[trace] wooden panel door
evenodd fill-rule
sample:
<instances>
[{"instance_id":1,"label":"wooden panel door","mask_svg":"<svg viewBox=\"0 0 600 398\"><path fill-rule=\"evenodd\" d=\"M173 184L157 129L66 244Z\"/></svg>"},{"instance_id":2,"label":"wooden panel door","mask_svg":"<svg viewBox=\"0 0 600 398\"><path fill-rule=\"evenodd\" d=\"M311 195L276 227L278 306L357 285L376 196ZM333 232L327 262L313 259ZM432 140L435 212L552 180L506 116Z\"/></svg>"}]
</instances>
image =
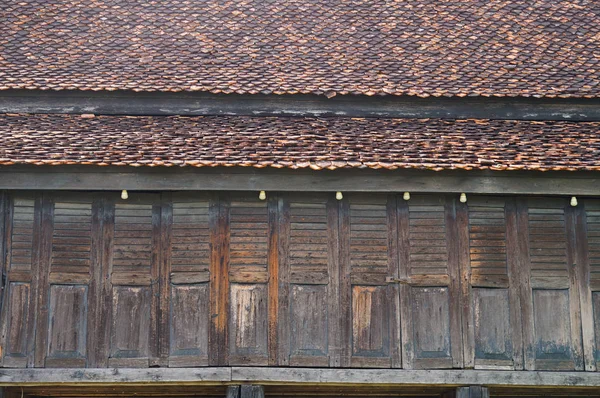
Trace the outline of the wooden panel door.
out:
<instances>
[{"instance_id":1,"label":"wooden panel door","mask_svg":"<svg viewBox=\"0 0 600 398\"><path fill-rule=\"evenodd\" d=\"M210 316L210 288L211 234L214 227L214 219L211 223L211 211L215 212L215 202L209 195L197 193L189 194L163 194L162 219L162 237L167 240L164 245L163 267L160 276L166 281L161 288L161 331L160 339L165 342L160 347L166 347L164 353L168 358L168 367L208 366L208 352Z\"/></svg>"},{"instance_id":2,"label":"wooden panel door","mask_svg":"<svg viewBox=\"0 0 600 398\"><path fill-rule=\"evenodd\" d=\"M459 228L468 228L468 242L465 246L468 250L465 261L461 262L463 278L467 283L463 284L464 299L463 308L467 308L463 325L465 340L465 366L481 369L522 369L523 364L519 284L521 279L515 254L518 249L516 231L516 207L513 199L487 197L470 197L467 205L457 205L457 213L466 217L457 217Z\"/></svg>"},{"instance_id":3,"label":"wooden panel door","mask_svg":"<svg viewBox=\"0 0 600 398\"><path fill-rule=\"evenodd\" d=\"M564 199L518 199L518 228L522 247L520 251L521 261L519 265L526 275L527 284L522 292L523 321L525 356L525 367L529 370L584 370L581 334L581 321L579 289L577 281L576 266L574 219L574 210Z\"/></svg>"},{"instance_id":4,"label":"wooden panel door","mask_svg":"<svg viewBox=\"0 0 600 398\"><path fill-rule=\"evenodd\" d=\"M35 327L37 308L37 297L41 216L42 208L42 196L30 194L17 194L8 199L6 207L5 227L6 245L6 262L2 271L6 276L2 312L2 322L0 326L3 351L2 356L2 367L32 367L34 363Z\"/></svg>"},{"instance_id":5,"label":"wooden panel door","mask_svg":"<svg viewBox=\"0 0 600 398\"><path fill-rule=\"evenodd\" d=\"M229 365L267 365L269 361L269 274L272 268L277 266L277 245L275 239L276 217L277 211L274 197L261 202L256 195L232 195L227 202L222 202L223 209L227 214L227 232L223 243L228 266L226 270L229 280L228 314Z\"/></svg>"},{"instance_id":6,"label":"wooden panel door","mask_svg":"<svg viewBox=\"0 0 600 398\"><path fill-rule=\"evenodd\" d=\"M338 238L338 202L330 195L286 195L279 202L279 238L279 265L279 366L309 366L316 367L341 366L341 345L342 339L339 326L339 278L338 257L339 253Z\"/></svg>"},{"instance_id":7,"label":"wooden panel door","mask_svg":"<svg viewBox=\"0 0 600 398\"><path fill-rule=\"evenodd\" d=\"M110 277L107 282L111 309L108 314L109 344L109 367L148 367L158 356L157 318L159 294L160 230L161 203L159 195L135 194L125 201L121 200L107 204L110 215L105 227L108 231L107 243L109 248L105 261Z\"/></svg>"},{"instance_id":8,"label":"wooden panel door","mask_svg":"<svg viewBox=\"0 0 600 398\"><path fill-rule=\"evenodd\" d=\"M57 195L44 194L42 221L42 235L40 251L40 281L39 308L36 338L36 366L44 367L86 367L89 348L96 344L94 335L88 335L88 331L96 329L98 320L94 308L93 298L99 282L97 278L92 279L92 269L100 266L97 254L99 233L98 204L91 195L80 193Z\"/></svg>"},{"instance_id":9,"label":"wooden panel door","mask_svg":"<svg viewBox=\"0 0 600 398\"><path fill-rule=\"evenodd\" d=\"M458 231L456 225L456 198L430 195L415 195L408 201L398 200L399 239L400 266L399 273L402 328L403 368L457 368L462 366L463 360L460 303L458 253Z\"/></svg>"},{"instance_id":10,"label":"wooden panel door","mask_svg":"<svg viewBox=\"0 0 600 398\"><path fill-rule=\"evenodd\" d=\"M355 367L377 367L381 368L401 366L400 337L399 289L397 284L390 284L390 277L398 277L396 199L394 195L364 195L352 194L342 202L340 241L341 293L342 325L348 336L347 342L350 359L349 365Z\"/></svg>"}]
</instances>

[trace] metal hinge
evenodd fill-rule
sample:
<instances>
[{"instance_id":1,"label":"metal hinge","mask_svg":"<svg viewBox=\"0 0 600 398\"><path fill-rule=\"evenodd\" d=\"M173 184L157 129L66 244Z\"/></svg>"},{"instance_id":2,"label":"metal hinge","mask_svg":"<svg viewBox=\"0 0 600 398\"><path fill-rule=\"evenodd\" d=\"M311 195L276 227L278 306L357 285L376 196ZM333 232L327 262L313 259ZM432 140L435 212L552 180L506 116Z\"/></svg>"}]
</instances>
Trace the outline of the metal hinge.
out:
<instances>
[{"instance_id":1,"label":"metal hinge","mask_svg":"<svg viewBox=\"0 0 600 398\"><path fill-rule=\"evenodd\" d=\"M393 284L391 283L400 284L409 285L409 281L407 279L403 279L391 277L387 276L389 277L386 277L386 283L388 283Z\"/></svg>"}]
</instances>

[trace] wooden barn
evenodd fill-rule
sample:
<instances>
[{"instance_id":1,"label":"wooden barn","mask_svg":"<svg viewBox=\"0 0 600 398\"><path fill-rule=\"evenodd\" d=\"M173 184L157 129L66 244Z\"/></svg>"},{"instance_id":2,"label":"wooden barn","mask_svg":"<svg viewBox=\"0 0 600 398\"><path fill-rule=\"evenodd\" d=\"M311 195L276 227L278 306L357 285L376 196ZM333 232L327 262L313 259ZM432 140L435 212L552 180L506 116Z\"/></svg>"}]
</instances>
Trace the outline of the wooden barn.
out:
<instances>
[{"instance_id":1,"label":"wooden barn","mask_svg":"<svg viewBox=\"0 0 600 398\"><path fill-rule=\"evenodd\" d=\"M0 3L0 390L8 398L76 397L379 398L389 397L600 396L600 8L596 0L404 0L264 0L260 1L174 0L21 0Z\"/></svg>"}]
</instances>

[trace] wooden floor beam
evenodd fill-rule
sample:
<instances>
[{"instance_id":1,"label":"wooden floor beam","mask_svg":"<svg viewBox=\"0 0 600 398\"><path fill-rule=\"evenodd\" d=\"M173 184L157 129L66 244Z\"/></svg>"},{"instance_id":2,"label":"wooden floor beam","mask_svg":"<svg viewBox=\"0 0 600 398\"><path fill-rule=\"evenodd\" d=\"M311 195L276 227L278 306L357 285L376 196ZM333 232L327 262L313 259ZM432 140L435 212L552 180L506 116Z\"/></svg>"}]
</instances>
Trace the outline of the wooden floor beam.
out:
<instances>
[{"instance_id":1,"label":"wooden floor beam","mask_svg":"<svg viewBox=\"0 0 600 398\"><path fill-rule=\"evenodd\" d=\"M220 368L200 368L102 369L0 369L0 386L59 386L130 385L226 385L247 384L270 385L328 385L351 386L355 385L392 386L475 386L498 387L516 386L525 387L600 387L600 378L597 372L546 372L524 371L449 370L402 370L380 369L335 369L295 368L224 367Z\"/></svg>"}]
</instances>

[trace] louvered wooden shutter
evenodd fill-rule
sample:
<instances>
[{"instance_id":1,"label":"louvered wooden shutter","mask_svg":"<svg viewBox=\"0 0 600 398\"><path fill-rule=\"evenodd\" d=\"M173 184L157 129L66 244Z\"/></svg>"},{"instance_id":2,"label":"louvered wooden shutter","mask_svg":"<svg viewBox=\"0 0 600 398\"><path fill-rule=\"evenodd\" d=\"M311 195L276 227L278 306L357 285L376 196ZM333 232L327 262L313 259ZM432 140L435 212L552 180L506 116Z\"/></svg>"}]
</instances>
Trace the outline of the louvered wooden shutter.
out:
<instances>
[{"instance_id":1,"label":"louvered wooden shutter","mask_svg":"<svg viewBox=\"0 0 600 398\"><path fill-rule=\"evenodd\" d=\"M81 194L45 195L42 222L42 243L40 251L40 309L38 316L36 342L36 366L57 367L86 367L88 352L88 331L91 325L93 331L97 321L95 314L89 310L94 307L90 286L92 267L99 267L98 259L93 249L98 247L98 218L93 216L93 201L91 195ZM94 285L99 281L93 280Z\"/></svg>"},{"instance_id":2,"label":"louvered wooden shutter","mask_svg":"<svg viewBox=\"0 0 600 398\"><path fill-rule=\"evenodd\" d=\"M208 338L210 319L210 289L211 229L210 217L211 203L207 195L197 194L174 194L171 201L164 201L162 221L168 225L163 227L168 240L166 255L167 268L163 271L168 273L168 288L162 299L168 302L160 304L166 312L162 315L168 319L168 329L162 331L169 335L168 343L169 367L194 366L206 366L208 362Z\"/></svg>"},{"instance_id":3,"label":"louvered wooden shutter","mask_svg":"<svg viewBox=\"0 0 600 398\"><path fill-rule=\"evenodd\" d=\"M223 204L228 210L228 242L224 244L228 259L229 293L229 363L233 365L268 365L268 291L270 250L276 252L276 245L270 244L271 229L275 225L270 223L268 201L260 201L256 196L233 196L229 204Z\"/></svg>"},{"instance_id":4,"label":"louvered wooden shutter","mask_svg":"<svg viewBox=\"0 0 600 398\"><path fill-rule=\"evenodd\" d=\"M349 316L342 312L342 324L351 330L349 338L351 367L400 367L399 297L397 284L389 284L389 277L398 276L398 259L396 255L397 242L394 238L397 225L395 214L396 201L394 196L378 195L349 195L348 203L344 202L344 215L340 239L342 244L340 259L342 274L350 273L350 278L342 278L347 284L350 291L344 293L350 296L346 301L342 295L342 306L351 308Z\"/></svg>"},{"instance_id":5,"label":"louvered wooden shutter","mask_svg":"<svg viewBox=\"0 0 600 398\"><path fill-rule=\"evenodd\" d=\"M338 278L338 244L337 240L338 222L338 203L331 197L324 195L302 195L286 195L280 203L280 265L279 274L281 287L280 292L279 353L280 365L301 366L339 366L341 341L337 319L339 313Z\"/></svg>"},{"instance_id":6,"label":"louvered wooden shutter","mask_svg":"<svg viewBox=\"0 0 600 398\"><path fill-rule=\"evenodd\" d=\"M147 367L151 358L157 357L157 336L158 278L160 243L160 198L156 195L135 194L127 201L117 201L109 211L113 211L112 225L106 226L112 235L109 239L110 244L109 257L105 262L110 268L110 277L108 289L111 299L111 309L109 326L110 332L109 366L124 367Z\"/></svg>"},{"instance_id":7,"label":"louvered wooden shutter","mask_svg":"<svg viewBox=\"0 0 600 398\"><path fill-rule=\"evenodd\" d=\"M6 224L7 249L7 258L6 267L7 277L1 329L2 333L2 365L6 367L20 367L33 366L34 333L36 308L38 261L42 200L41 195L24 195L18 194L9 200Z\"/></svg>"},{"instance_id":8,"label":"louvered wooden shutter","mask_svg":"<svg viewBox=\"0 0 600 398\"><path fill-rule=\"evenodd\" d=\"M519 272L516 262L515 253L518 249L516 233L516 209L513 199L482 197L470 197L468 203L468 243L469 251L466 266L467 277L470 282L466 298L470 312L466 315L470 318L464 328L468 330L468 339L465 343L465 363L476 368L515 369L522 368L522 350L521 319L519 296Z\"/></svg>"},{"instance_id":9,"label":"louvered wooden shutter","mask_svg":"<svg viewBox=\"0 0 600 398\"><path fill-rule=\"evenodd\" d=\"M571 207L563 200L542 199L519 199L519 226L525 246L522 251L523 259L522 267L527 275L530 288L525 289L522 299L524 328L525 364L527 369L554 370L579 370L583 369L579 291L575 282L575 258L574 219Z\"/></svg>"},{"instance_id":10,"label":"louvered wooden shutter","mask_svg":"<svg viewBox=\"0 0 600 398\"><path fill-rule=\"evenodd\" d=\"M462 366L462 347L458 275L458 267L454 199L437 196L420 196L414 195L410 201L399 200L400 277L402 281L400 286L402 319L403 363L404 368L449 368Z\"/></svg>"}]
</instances>

